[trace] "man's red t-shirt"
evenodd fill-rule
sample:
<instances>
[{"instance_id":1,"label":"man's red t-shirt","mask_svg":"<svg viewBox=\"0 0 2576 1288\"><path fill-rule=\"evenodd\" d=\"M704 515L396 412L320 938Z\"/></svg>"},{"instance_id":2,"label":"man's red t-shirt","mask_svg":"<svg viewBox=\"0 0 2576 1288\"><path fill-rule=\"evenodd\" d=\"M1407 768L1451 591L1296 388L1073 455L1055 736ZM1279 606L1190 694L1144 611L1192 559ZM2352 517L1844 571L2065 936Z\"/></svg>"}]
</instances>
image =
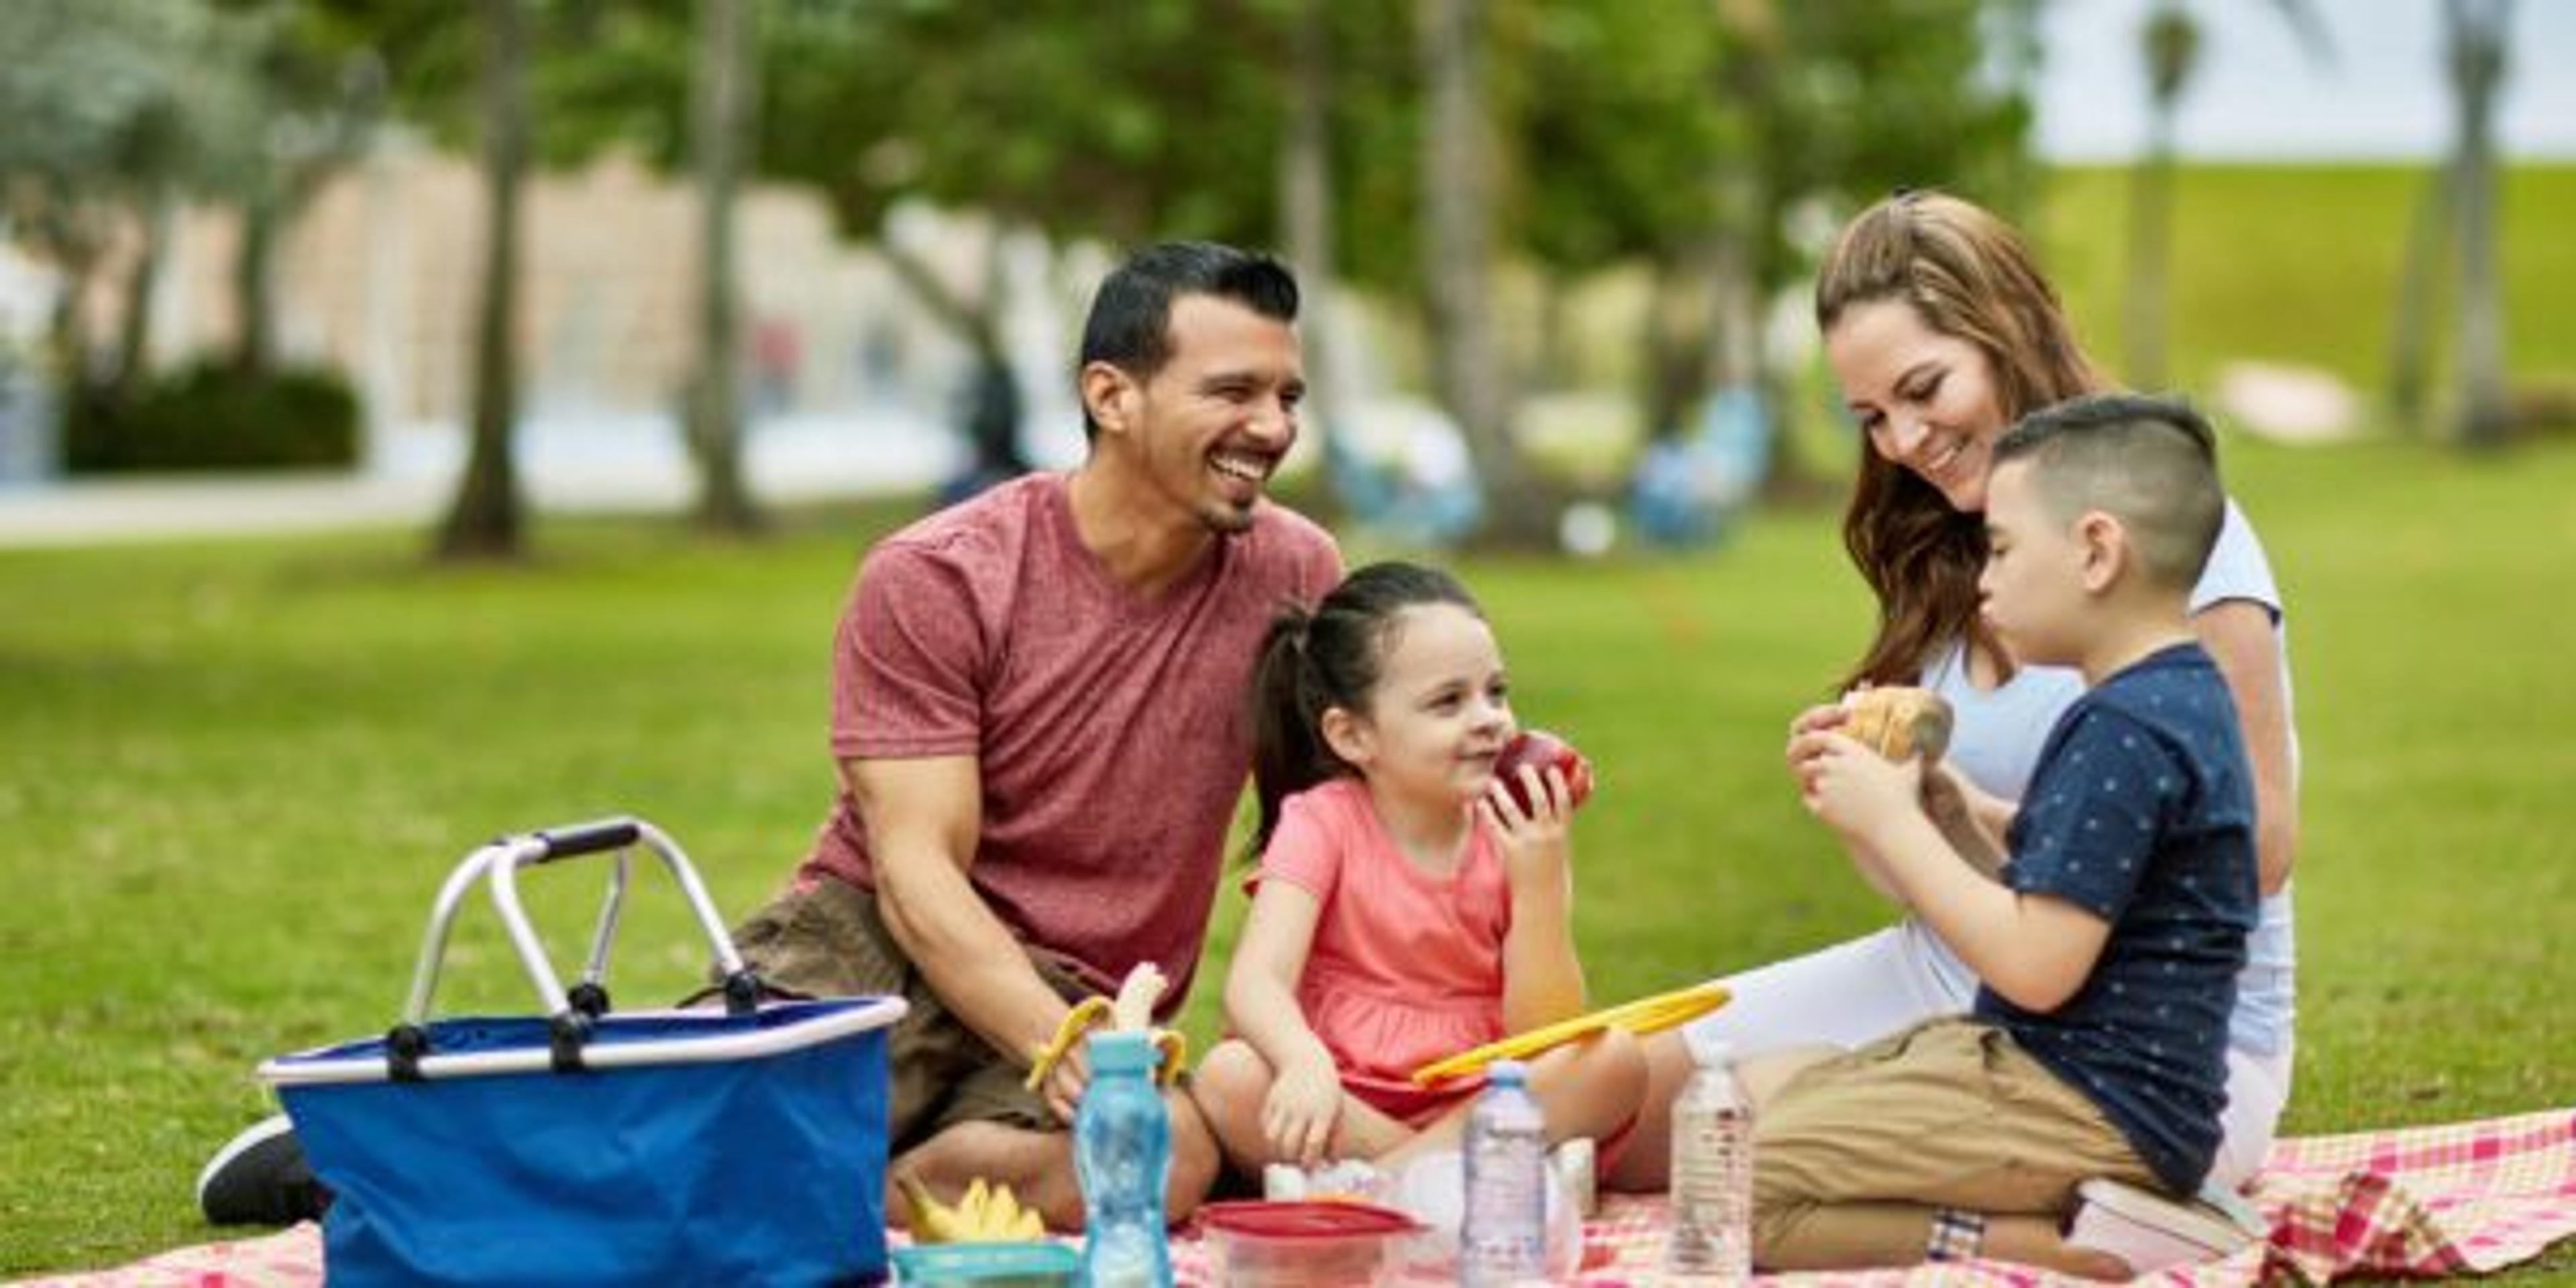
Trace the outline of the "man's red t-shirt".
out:
<instances>
[{"instance_id":1,"label":"man's red t-shirt","mask_svg":"<svg viewBox=\"0 0 2576 1288\"><path fill-rule=\"evenodd\" d=\"M978 756L983 800L980 844L969 874L975 888L1025 945L1058 959L1105 992L1137 961L1155 961L1173 982L1166 1004L1183 999L1202 948L1230 820L1249 772L1248 679L1257 646L1275 612L1288 603L1311 606L1339 580L1341 563L1331 536L1302 516L1264 501L1250 530L1220 539L1195 567L1151 601L1116 583L1079 539L1064 475L1036 473L917 522L881 542L865 559L836 635L832 752L842 760ZM873 890L868 837L846 789L799 875L825 875Z\"/></svg>"}]
</instances>

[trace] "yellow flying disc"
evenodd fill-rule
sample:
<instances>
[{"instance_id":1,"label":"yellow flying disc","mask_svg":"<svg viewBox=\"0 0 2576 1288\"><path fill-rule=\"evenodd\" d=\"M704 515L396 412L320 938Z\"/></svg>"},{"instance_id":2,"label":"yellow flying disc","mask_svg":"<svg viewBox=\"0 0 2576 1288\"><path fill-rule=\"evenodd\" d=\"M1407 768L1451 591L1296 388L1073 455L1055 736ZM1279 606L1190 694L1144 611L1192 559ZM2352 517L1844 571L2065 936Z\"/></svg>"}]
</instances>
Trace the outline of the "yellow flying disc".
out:
<instances>
[{"instance_id":1,"label":"yellow flying disc","mask_svg":"<svg viewBox=\"0 0 2576 1288\"><path fill-rule=\"evenodd\" d=\"M1415 1084L1424 1086L1475 1073L1497 1059L1524 1059L1616 1026L1641 1036L1674 1027L1724 1005L1731 996L1721 984L1705 983L1603 1009L1518 1034L1419 1067L1409 1075Z\"/></svg>"}]
</instances>

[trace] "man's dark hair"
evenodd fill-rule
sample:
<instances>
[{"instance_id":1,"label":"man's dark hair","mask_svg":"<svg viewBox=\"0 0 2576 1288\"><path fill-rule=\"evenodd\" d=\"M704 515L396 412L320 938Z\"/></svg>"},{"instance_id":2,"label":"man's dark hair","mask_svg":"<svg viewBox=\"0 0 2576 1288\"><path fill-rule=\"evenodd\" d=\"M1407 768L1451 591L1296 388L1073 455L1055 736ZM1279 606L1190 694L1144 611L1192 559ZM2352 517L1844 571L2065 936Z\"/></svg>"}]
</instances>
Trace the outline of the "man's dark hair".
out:
<instances>
[{"instance_id":1,"label":"man's dark hair","mask_svg":"<svg viewBox=\"0 0 2576 1288\"><path fill-rule=\"evenodd\" d=\"M2198 580L2223 523L2226 500L2216 462L2215 434L2206 420L2182 401L2134 394L2098 394L2069 399L2026 416L1998 440L1992 452L1992 466L2029 460L2040 492L2054 514L2066 522L2095 509L2120 519L2151 578L2166 587L2187 589Z\"/></svg>"},{"instance_id":2,"label":"man's dark hair","mask_svg":"<svg viewBox=\"0 0 2576 1288\"><path fill-rule=\"evenodd\" d=\"M1171 356L1170 315L1174 299L1186 295L1208 295L1238 303L1262 315L1286 323L1295 321L1299 305L1299 288L1288 270L1271 257L1209 241L1164 242L1135 253L1102 281L1088 314L1077 371L1095 362L1108 362L1140 381L1151 379ZM1097 437L1097 427L1085 408L1085 437Z\"/></svg>"}]
</instances>

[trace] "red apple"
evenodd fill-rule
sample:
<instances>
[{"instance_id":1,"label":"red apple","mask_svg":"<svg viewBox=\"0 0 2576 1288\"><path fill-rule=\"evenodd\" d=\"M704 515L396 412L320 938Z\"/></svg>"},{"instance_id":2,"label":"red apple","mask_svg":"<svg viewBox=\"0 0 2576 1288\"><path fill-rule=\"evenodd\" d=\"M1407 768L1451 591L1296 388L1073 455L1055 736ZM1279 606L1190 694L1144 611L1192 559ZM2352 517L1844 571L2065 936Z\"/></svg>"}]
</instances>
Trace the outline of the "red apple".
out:
<instances>
[{"instance_id":1,"label":"red apple","mask_svg":"<svg viewBox=\"0 0 2576 1288\"><path fill-rule=\"evenodd\" d=\"M1543 774L1547 767L1554 766L1566 780L1570 806L1581 806L1593 789L1593 775L1589 762L1567 742L1543 730L1523 730L1506 744L1497 757L1495 772L1515 802L1526 814L1532 810L1532 803L1518 770L1526 764Z\"/></svg>"}]
</instances>

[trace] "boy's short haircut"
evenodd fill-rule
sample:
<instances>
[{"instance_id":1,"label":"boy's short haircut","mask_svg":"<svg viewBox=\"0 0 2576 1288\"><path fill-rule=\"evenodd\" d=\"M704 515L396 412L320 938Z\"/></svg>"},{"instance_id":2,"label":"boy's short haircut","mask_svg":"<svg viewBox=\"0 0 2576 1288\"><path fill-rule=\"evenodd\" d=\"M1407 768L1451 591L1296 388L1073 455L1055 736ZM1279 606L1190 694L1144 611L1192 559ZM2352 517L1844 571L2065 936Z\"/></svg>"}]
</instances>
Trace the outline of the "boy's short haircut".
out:
<instances>
[{"instance_id":1,"label":"boy's short haircut","mask_svg":"<svg viewBox=\"0 0 2576 1288\"><path fill-rule=\"evenodd\" d=\"M2170 589L2188 590L2199 579L2223 523L2226 500L2216 463L2215 434L2202 416L2179 400L2132 394L2099 394L2070 399L2026 416L1998 440L1992 452L1993 466L2027 460L2041 496L2056 515L2069 522L2088 511L2101 511L2119 519L2151 580Z\"/></svg>"}]
</instances>

